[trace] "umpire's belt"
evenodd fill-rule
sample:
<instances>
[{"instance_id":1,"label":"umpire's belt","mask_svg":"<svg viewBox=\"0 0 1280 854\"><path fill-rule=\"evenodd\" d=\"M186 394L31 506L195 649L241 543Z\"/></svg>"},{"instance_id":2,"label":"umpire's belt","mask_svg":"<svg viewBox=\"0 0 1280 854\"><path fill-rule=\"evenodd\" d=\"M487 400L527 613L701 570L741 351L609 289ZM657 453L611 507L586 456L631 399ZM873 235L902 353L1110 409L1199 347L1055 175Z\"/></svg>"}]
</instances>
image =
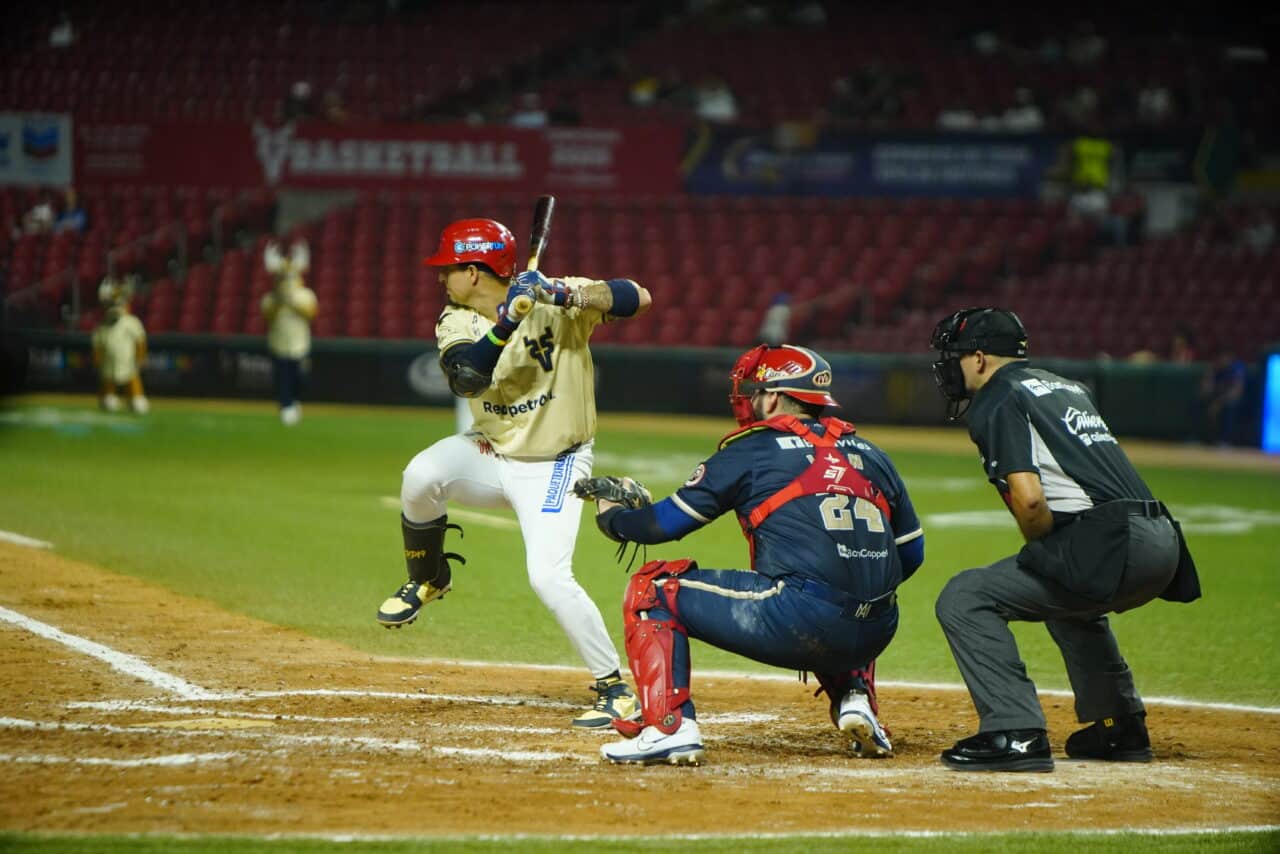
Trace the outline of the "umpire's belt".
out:
<instances>
[{"instance_id":1,"label":"umpire's belt","mask_svg":"<svg viewBox=\"0 0 1280 854\"><path fill-rule=\"evenodd\" d=\"M896 589L871 601L860 600L845 592L833 588L822 582L806 577L791 575L781 579L786 587L823 600L841 607L843 617L864 620L876 619L896 606Z\"/></svg>"}]
</instances>

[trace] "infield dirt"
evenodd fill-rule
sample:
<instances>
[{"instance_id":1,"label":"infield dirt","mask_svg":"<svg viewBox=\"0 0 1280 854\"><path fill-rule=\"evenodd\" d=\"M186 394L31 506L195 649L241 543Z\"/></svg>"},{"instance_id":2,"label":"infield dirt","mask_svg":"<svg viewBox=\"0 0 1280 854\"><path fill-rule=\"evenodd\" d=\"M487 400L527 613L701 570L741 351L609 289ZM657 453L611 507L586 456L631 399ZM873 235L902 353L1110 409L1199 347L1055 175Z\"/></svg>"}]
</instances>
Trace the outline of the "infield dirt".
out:
<instances>
[{"instance_id":1,"label":"infield dirt","mask_svg":"<svg viewBox=\"0 0 1280 854\"><path fill-rule=\"evenodd\" d=\"M9 612L0 624L0 826L7 830L121 833L353 834L357 835L767 833L874 830L1073 830L1236 827L1275 824L1280 813L1280 739L1274 714L1153 704L1148 715L1157 760L1149 765L1074 762L1061 758L1061 742L1076 726L1066 697L1044 697L1059 766L1052 774L959 774L940 767L937 753L973 730L974 714L964 691L881 688L882 717L893 732L897 755L887 760L857 760L826 718L826 703L797 681L695 674L694 688L707 747L707 764L699 768L615 767L599 762L598 747L608 736L571 732L568 719L589 700L585 674L570 670L378 658L245 617L44 551L0 543L0 604ZM60 641L39 636L14 613L100 645L184 681L170 691Z\"/></svg>"}]
</instances>

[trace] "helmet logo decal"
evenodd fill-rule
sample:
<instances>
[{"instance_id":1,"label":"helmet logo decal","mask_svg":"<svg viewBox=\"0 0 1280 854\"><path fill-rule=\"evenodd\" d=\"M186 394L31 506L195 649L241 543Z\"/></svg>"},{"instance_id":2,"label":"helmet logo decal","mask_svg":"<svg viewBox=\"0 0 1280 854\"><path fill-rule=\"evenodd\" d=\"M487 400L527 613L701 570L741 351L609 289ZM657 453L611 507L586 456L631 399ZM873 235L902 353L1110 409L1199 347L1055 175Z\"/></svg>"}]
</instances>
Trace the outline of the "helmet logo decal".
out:
<instances>
[{"instance_id":1,"label":"helmet logo decal","mask_svg":"<svg viewBox=\"0 0 1280 854\"><path fill-rule=\"evenodd\" d=\"M470 241L456 240L453 245L454 253L501 251L504 247L504 243L499 241Z\"/></svg>"},{"instance_id":2,"label":"helmet logo decal","mask_svg":"<svg viewBox=\"0 0 1280 854\"><path fill-rule=\"evenodd\" d=\"M814 385L820 387L829 387L832 382L832 373L828 370L823 370L815 374L811 380Z\"/></svg>"}]
</instances>

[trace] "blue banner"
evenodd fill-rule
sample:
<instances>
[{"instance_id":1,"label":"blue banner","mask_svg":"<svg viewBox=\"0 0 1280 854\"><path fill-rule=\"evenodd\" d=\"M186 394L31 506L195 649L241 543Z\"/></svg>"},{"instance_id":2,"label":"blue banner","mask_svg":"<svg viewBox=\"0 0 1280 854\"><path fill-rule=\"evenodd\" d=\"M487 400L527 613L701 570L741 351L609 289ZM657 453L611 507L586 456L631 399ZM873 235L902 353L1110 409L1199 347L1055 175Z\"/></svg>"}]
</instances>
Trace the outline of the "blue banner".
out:
<instances>
[{"instance_id":1,"label":"blue banner","mask_svg":"<svg viewBox=\"0 0 1280 854\"><path fill-rule=\"evenodd\" d=\"M862 134L825 130L812 134L788 134L739 128L704 129L693 141L685 159L685 187L692 193L901 197L1037 197L1046 173L1057 157L1063 138L1045 135L904 133Z\"/></svg>"}]
</instances>

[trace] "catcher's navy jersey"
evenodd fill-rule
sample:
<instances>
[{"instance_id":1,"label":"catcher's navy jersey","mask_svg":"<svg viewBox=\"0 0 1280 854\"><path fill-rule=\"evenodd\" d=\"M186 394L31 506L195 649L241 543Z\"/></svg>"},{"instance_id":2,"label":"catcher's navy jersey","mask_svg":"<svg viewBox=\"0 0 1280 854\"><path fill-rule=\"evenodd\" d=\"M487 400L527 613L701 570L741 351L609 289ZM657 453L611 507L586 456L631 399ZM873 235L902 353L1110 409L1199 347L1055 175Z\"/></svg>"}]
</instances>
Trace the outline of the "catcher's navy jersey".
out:
<instances>
[{"instance_id":1,"label":"catcher's navy jersey","mask_svg":"<svg viewBox=\"0 0 1280 854\"><path fill-rule=\"evenodd\" d=\"M835 494L806 494L782 504L755 529L753 569L769 578L795 574L816 579L866 602L894 590L903 581L903 569L896 546L923 536L923 531L902 480L887 455L870 442L848 433L837 440L835 449L884 494L893 513L888 521L872 501ZM721 450L696 468L692 476L670 499L677 508L702 525L729 511L736 510L740 521L748 518L753 509L795 480L812 462L816 448L796 434L765 428L731 439ZM805 422L817 435L826 432L821 422Z\"/></svg>"}]
</instances>

